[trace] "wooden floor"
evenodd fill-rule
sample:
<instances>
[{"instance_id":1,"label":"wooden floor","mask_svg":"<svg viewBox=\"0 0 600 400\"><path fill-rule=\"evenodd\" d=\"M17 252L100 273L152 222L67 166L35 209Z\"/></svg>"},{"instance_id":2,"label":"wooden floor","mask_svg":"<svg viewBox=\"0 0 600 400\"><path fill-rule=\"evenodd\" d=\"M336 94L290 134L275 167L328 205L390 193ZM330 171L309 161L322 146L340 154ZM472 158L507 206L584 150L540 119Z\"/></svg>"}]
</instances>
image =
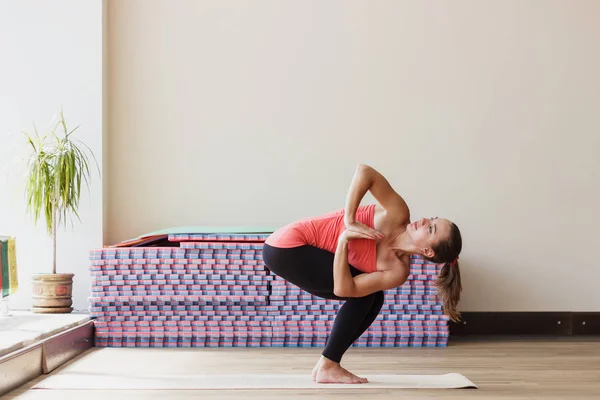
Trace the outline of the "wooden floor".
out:
<instances>
[{"instance_id":1,"label":"wooden floor","mask_svg":"<svg viewBox=\"0 0 600 400\"><path fill-rule=\"evenodd\" d=\"M600 338L575 339L557 338L533 339L502 338L492 339L471 339L453 340L448 348L420 349L350 349L342 363L348 369L358 374L429 374L453 372L461 373L479 385L481 389L447 390L370 390L336 389L281 391L254 390L250 391L120 391L34 390L30 389L40 378L1 398L4 399L35 400L74 399L96 400L139 399L183 400L203 398L226 399L303 399L309 398L332 399L350 398L403 399L500 399L504 400L541 399L571 400L580 399L600 399ZM197 349L197 357L205 361L206 372L222 369L224 373L296 373L305 372L309 374L320 353L320 349L286 349L264 348L260 349Z\"/></svg>"}]
</instances>

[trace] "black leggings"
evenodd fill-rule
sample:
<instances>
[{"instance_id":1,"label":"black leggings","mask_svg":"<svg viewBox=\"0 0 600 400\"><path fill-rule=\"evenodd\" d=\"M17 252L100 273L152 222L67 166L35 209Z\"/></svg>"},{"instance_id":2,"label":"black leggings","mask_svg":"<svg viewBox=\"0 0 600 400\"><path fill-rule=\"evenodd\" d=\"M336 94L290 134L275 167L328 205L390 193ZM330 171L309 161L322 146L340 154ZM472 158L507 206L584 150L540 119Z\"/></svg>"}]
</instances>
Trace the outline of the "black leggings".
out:
<instances>
[{"instance_id":1,"label":"black leggings","mask_svg":"<svg viewBox=\"0 0 600 400\"><path fill-rule=\"evenodd\" d=\"M360 298L342 298L334 295L333 270L334 253L307 245L293 248L279 248L264 244L263 251L263 259L266 266L275 274L289 282L318 297L329 299L346 300L340 309L336 317L327 343L322 353L326 358L339 363L343 355L347 350L368 328L376 318L383 305L384 299L383 290ZM363 273L350 265L349 266L352 276Z\"/></svg>"}]
</instances>

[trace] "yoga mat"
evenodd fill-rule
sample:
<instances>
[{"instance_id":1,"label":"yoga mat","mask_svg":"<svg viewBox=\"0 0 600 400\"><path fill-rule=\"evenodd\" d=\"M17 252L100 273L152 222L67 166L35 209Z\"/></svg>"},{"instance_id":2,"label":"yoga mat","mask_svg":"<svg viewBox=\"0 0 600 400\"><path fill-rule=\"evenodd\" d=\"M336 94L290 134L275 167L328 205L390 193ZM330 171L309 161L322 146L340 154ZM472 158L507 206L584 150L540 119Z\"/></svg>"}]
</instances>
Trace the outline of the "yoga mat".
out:
<instances>
[{"instance_id":1,"label":"yoga mat","mask_svg":"<svg viewBox=\"0 0 600 400\"><path fill-rule=\"evenodd\" d=\"M238 369L229 375L210 366L216 361L234 361L239 355L233 354L209 353L180 349L114 349L93 349L84 356L68 364L34 386L34 389L122 389L126 390L205 389L300 389L320 388L325 389L340 387L361 389L368 388L462 388L478 387L463 375L456 373L436 375L392 375L362 374L370 380L369 384L354 385L318 384L312 381L310 369L300 374L291 375L284 369L278 372L283 374L257 374L249 367L248 371ZM260 343L260 338L249 338L248 342ZM168 341L171 335L166 333L163 341Z\"/></svg>"},{"instance_id":2,"label":"yoga mat","mask_svg":"<svg viewBox=\"0 0 600 400\"><path fill-rule=\"evenodd\" d=\"M278 227L254 226L184 226L182 227L173 227L155 231L141 236L139 237L144 237L163 234L171 235L182 234L269 234L275 231Z\"/></svg>"},{"instance_id":3,"label":"yoga mat","mask_svg":"<svg viewBox=\"0 0 600 400\"><path fill-rule=\"evenodd\" d=\"M172 237L180 235L184 236L201 237L211 235L217 235L221 234L226 235L234 234L243 235L258 235L261 237L270 234L276 230L276 227L258 227L236 226L183 226L181 227L172 227L147 233L131 239L116 244L113 246L129 246L139 244L144 244L147 242L158 241L165 238Z\"/></svg>"},{"instance_id":4,"label":"yoga mat","mask_svg":"<svg viewBox=\"0 0 600 400\"><path fill-rule=\"evenodd\" d=\"M365 384L320 384L313 381L309 373L300 375L296 374L292 375L280 374L273 375L261 374L209 374L187 375L150 374L143 376L137 376L133 374L119 375L112 374L107 370L96 375L80 374L73 372L62 372L46 379L35 385L33 389L46 389L67 390L71 389L104 390L195 390L270 389L352 389L356 390L365 389L443 389L479 388L463 375L456 373L451 373L439 375L364 375L370 382Z\"/></svg>"},{"instance_id":5,"label":"yoga mat","mask_svg":"<svg viewBox=\"0 0 600 400\"><path fill-rule=\"evenodd\" d=\"M175 242L192 241L245 241L264 242L269 236L269 234L231 234L227 233L223 234L204 234L172 234L168 236L169 241Z\"/></svg>"}]
</instances>

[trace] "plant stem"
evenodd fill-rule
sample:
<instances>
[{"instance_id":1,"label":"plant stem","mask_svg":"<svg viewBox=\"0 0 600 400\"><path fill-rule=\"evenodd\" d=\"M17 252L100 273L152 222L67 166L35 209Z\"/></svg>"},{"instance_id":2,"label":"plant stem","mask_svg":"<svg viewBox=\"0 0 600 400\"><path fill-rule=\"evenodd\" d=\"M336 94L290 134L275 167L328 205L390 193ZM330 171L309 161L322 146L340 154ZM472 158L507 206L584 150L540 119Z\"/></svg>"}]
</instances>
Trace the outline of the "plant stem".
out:
<instances>
[{"instance_id":1,"label":"plant stem","mask_svg":"<svg viewBox=\"0 0 600 400\"><path fill-rule=\"evenodd\" d=\"M57 226L56 222L57 210L56 204L55 202L53 209L53 219L52 223L53 237L53 274L56 274L57 266L56 260L57 246L56 247L57 239Z\"/></svg>"}]
</instances>

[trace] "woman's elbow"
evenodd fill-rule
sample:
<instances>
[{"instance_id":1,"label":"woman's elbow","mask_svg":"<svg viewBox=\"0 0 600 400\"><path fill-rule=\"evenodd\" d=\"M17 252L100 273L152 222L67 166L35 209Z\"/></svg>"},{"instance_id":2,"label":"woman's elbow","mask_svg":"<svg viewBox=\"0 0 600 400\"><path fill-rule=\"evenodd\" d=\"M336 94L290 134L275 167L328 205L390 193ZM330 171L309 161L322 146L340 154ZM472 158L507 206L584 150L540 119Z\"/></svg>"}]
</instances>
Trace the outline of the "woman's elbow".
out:
<instances>
[{"instance_id":1,"label":"woman's elbow","mask_svg":"<svg viewBox=\"0 0 600 400\"><path fill-rule=\"evenodd\" d=\"M355 176L359 181L369 186L370 187L373 183L375 178L376 172L371 166L364 164L359 164L356 169Z\"/></svg>"},{"instance_id":2,"label":"woman's elbow","mask_svg":"<svg viewBox=\"0 0 600 400\"><path fill-rule=\"evenodd\" d=\"M368 173L374 169L370 166L366 164L361 164L363 163L359 164L358 165L356 169L357 173Z\"/></svg>"},{"instance_id":3,"label":"woman's elbow","mask_svg":"<svg viewBox=\"0 0 600 400\"><path fill-rule=\"evenodd\" d=\"M404 273L400 275L393 284L392 288L400 287L401 286L405 284L409 277L410 273Z\"/></svg>"},{"instance_id":4,"label":"woman's elbow","mask_svg":"<svg viewBox=\"0 0 600 400\"><path fill-rule=\"evenodd\" d=\"M351 297L351 294L349 289L345 288L334 288L334 295L338 297Z\"/></svg>"}]
</instances>

